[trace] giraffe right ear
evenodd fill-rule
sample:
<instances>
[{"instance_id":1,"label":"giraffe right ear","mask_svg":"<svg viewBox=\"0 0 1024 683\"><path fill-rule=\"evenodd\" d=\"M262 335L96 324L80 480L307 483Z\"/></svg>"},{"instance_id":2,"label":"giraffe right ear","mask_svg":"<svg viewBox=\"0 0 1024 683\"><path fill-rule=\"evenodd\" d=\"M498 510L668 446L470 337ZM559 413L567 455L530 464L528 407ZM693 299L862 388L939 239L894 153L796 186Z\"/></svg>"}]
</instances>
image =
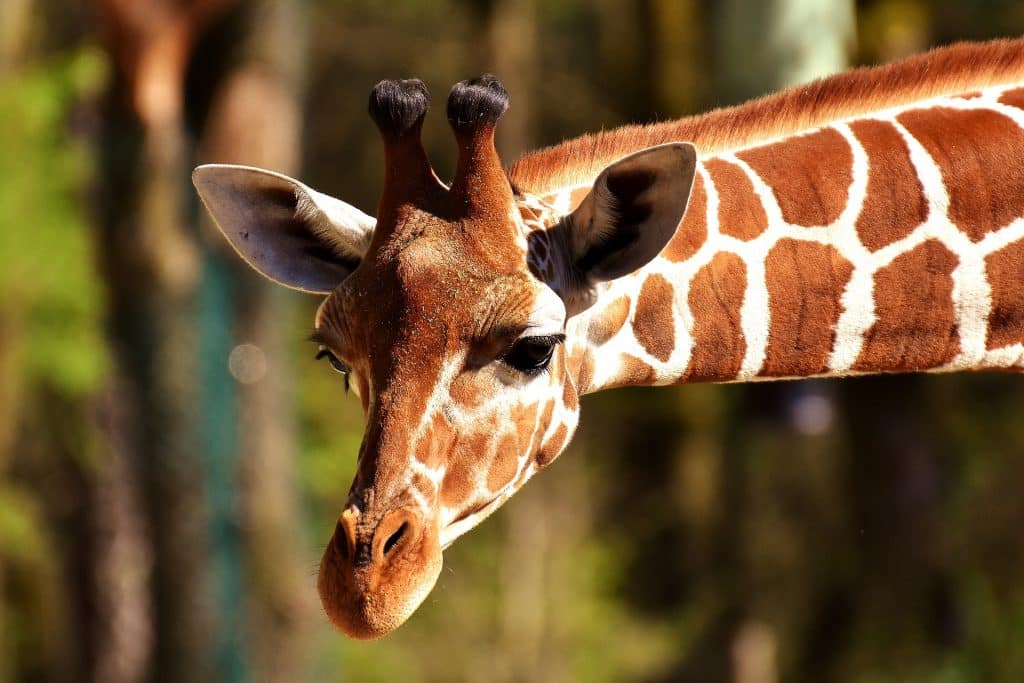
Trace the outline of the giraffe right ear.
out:
<instances>
[{"instance_id":1,"label":"giraffe right ear","mask_svg":"<svg viewBox=\"0 0 1024 683\"><path fill-rule=\"evenodd\" d=\"M690 143L670 143L649 148L630 155L610 165L598 176L591 191L567 219L569 256L574 278L585 290L595 283L622 277L644 266L662 250L675 233L686 209L696 170L696 148Z\"/></svg>"},{"instance_id":2,"label":"giraffe right ear","mask_svg":"<svg viewBox=\"0 0 1024 683\"><path fill-rule=\"evenodd\" d=\"M351 273L367 250L376 220L355 207L316 191L296 180L274 172L247 166L212 164L200 166L193 171L193 182L203 202L220 230L243 259L258 272L279 284L305 292L320 294L328 294Z\"/></svg>"}]
</instances>

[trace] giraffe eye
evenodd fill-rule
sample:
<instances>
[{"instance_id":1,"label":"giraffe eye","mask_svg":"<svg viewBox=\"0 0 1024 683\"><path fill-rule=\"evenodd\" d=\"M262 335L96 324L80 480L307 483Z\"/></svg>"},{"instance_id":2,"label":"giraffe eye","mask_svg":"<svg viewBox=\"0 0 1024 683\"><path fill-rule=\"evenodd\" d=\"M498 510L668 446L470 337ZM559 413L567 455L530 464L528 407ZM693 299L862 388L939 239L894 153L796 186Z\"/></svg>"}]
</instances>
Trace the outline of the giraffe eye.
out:
<instances>
[{"instance_id":1,"label":"giraffe eye","mask_svg":"<svg viewBox=\"0 0 1024 683\"><path fill-rule=\"evenodd\" d=\"M508 349L502 357L502 361L507 365L527 375L536 375L545 370L549 364L556 346L564 340L564 334L525 337L518 340Z\"/></svg>"},{"instance_id":2,"label":"giraffe eye","mask_svg":"<svg viewBox=\"0 0 1024 683\"><path fill-rule=\"evenodd\" d=\"M349 369L334 353L327 349L320 349L315 358L317 360L327 358L331 366L339 373L347 375L349 371Z\"/></svg>"},{"instance_id":3,"label":"giraffe eye","mask_svg":"<svg viewBox=\"0 0 1024 683\"><path fill-rule=\"evenodd\" d=\"M344 385L346 394L349 389L349 368L332 352L325 348L321 348L315 356L316 361L327 358L332 368L344 376Z\"/></svg>"}]
</instances>

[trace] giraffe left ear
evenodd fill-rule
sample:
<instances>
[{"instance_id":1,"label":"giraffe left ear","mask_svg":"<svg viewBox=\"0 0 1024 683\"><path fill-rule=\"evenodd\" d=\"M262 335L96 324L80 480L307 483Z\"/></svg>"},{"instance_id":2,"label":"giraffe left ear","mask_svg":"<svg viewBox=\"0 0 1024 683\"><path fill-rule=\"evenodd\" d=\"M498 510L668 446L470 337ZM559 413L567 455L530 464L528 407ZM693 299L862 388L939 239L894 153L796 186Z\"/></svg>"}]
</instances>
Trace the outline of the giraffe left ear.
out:
<instances>
[{"instance_id":1,"label":"giraffe left ear","mask_svg":"<svg viewBox=\"0 0 1024 683\"><path fill-rule=\"evenodd\" d=\"M577 282L584 286L624 276L646 265L662 250L675 233L686 209L694 178L697 157L695 147L688 143L670 143L646 149L626 157L607 167L597 178L592 190L567 220L570 264Z\"/></svg>"},{"instance_id":2,"label":"giraffe left ear","mask_svg":"<svg viewBox=\"0 0 1024 683\"><path fill-rule=\"evenodd\" d=\"M292 289L317 294L328 294L356 268L367 249L375 226L375 219L356 208L330 196L322 194L290 177L260 168L225 164L210 164L197 167L193 174L194 185L218 228L243 259L258 272L269 279Z\"/></svg>"}]
</instances>

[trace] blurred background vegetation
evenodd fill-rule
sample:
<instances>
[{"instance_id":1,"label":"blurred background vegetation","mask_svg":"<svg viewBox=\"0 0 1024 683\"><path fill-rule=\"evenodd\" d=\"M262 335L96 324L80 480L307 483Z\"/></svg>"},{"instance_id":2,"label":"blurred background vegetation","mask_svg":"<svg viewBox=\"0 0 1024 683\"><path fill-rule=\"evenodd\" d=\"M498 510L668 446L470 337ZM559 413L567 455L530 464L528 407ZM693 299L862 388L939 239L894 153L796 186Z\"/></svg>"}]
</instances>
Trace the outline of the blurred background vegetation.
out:
<instances>
[{"instance_id":1,"label":"blurred background vegetation","mask_svg":"<svg viewBox=\"0 0 1024 683\"><path fill-rule=\"evenodd\" d=\"M850 381L623 390L587 398L580 433L563 457L488 522L450 549L439 585L410 623L379 643L350 643L331 630L315 599L315 567L349 487L361 431L360 410L305 340L317 301L272 287L248 272L211 231L189 185L190 168L207 160L261 165L295 175L372 213L381 182L381 150L364 108L368 91L380 78L419 76L441 103L452 82L489 70L501 76L513 98L498 141L507 163L527 149L588 131L702 111L855 65L885 61L953 41L1024 33L1024 6L1018 0L717 0L391 0L1 0L0 5L0 657L0 681L678 681L1024 681L1024 397L1019 378L1009 376L891 377ZM454 146L438 106L426 125L425 142L442 178L452 173Z\"/></svg>"}]
</instances>

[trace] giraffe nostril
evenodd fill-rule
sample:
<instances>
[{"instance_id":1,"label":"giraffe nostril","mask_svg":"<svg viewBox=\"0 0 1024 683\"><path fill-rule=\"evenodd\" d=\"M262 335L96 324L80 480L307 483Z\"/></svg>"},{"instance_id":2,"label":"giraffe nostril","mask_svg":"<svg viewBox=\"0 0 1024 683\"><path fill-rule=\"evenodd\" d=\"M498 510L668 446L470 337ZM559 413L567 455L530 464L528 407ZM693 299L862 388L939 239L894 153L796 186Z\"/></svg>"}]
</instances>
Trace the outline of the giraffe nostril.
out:
<instances>
[{"instance_id":1,"label":"giraffe nostril","mask_svg":"<svg viewBox=\"0 0 1024 683\"><path fill-rule=\"evenodd\" d=\"M408 528L408 522L403 522L397 530L388 537L383 548L383 554L386 556L401 539Z\"/></svg>"}]
</instances>

